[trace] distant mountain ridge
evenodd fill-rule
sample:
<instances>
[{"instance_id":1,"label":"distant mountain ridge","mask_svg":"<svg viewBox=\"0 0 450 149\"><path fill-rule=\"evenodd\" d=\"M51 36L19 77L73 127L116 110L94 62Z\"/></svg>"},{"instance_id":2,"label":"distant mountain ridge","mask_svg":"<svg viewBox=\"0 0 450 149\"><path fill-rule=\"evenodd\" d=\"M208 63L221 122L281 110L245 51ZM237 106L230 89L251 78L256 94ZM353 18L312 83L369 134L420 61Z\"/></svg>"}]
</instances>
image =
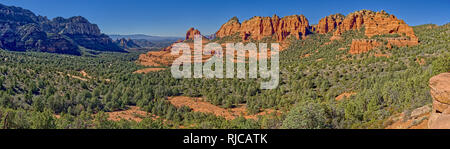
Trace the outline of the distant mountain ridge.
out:
<instances>
[{"instance_id":1,"label":"distant mountain ridge","mask_svg":"<svg viewBox=\"0 0 450 149\"><path fill-rule=\"evenodd\" d=\"M98 51L105 51L126 52L114 43L106 34L102 34L97 25L89 22L86 18L79 16L67 18L57 17L51 20L47 19L47 17L37 16L29 10L13 6L7 6L0 4L0 48L7 50L18 51L34 51L80 55L79 46Z\"/></svg>"},{"instance_id":2,"label":"distant mountain ridge","mask_svg":"<svg viewBox=\"0 0 450 149\"><path fill-rule=\"evenodd\" d=\"M138 34L124 35L112 34L108 36L114 40L123 39L121 38L130 39L134 39L132 40L138 39L142 39L150 41L174 41L179 40L184 38L182 37L172 37L158 36L154 36L142 34Z\"/></svg>"}]
</instances>

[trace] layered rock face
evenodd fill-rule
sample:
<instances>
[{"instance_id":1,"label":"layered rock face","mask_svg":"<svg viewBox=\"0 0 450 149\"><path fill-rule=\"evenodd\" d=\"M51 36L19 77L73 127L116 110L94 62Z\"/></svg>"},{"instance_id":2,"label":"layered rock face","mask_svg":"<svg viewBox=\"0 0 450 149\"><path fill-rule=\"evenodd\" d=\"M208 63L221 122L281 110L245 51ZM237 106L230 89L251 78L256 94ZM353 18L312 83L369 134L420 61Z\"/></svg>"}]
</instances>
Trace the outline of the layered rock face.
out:
<instances>
[{"instance_id":1,"label":"layered rock face","mask_svg":"<svg viewBox=\"0 0 450 149\"><path fill-rule=\"evenodd\" d=\"M432 129L450 129L450 72L446 72L448 73L443 73L438 75L431 78L429 82L429 85L431 89L430 93L433 98L433 109L429 120L428 127Z\"/></svg>"},{"instance_id":2,"label":"layered rock face","mask_svg":"<svg viewBox=\"0 0 450 149\"><path fill-rule=\"evenodd\" d=\"M66 36L74 40L77 44L86 48L95 50L104 51L124 51L119 47L113 43L112 39L108 36L100 32L100 30L96 24L92 24L86 19L80 16L72 17L71 18L65 19L61 17L54 18L53 20L49 21L42 22L41 25L44 30L50 33L61 34Z\"/></svg>"},{"instance_id":3,"label":"layered rock face","mask_svg":"<svg viewBox=\"0 0 450 149\"><path fill-rule=\"evenodd\" d=\"M307 19L302 15L296 15L288 16L281 18L275 15L271 17L261 17L257 16L245 21L241 24L237 18L233 18L222 26L216 33L216 37L222 38L227 36L231 36L238 33L244 42L250 39L260 40L266 37L270 37L278 41L282 41L291 35L299 39L306 36L309 32L309 23Z\"/></svg>"},{"instance_id":4,"label":"layered rock face","mask_svg":"<svg viewBox=\"0 0 450 149\"><path fill-rule=\"evenodd\" d=\"M89 23L84 17L74 17L67 19L59 17L49 21L46 17L37 16L31 11L17 7L11 6L0 5L0 48L17 51L36 51L71 54L80 54L78 47L80 45L93 50L112 51L122 51L122 49L115 45L107 35L101 34L97 25Z\"/></svg>"},{"instance_id":5,"label":"layered rock face","mask_svg":"<svg viewBox=\"0 0 450 149\"><path fill-rule=\"evenodd\" d=\"M345 17L344 15L340 14L334 14L321 19L317 25L314 30L315 31L322 34L327 33L332 31L340 25L342 24Z\"/></svg>"},{"instance_id":6,"label":"layered rock face","mask_svg":"<svg viewBox=\"0 0 450 149\"><path fill-rule=\"evenodd\" d=\"M351 54L358 54L367 52L371 50L376 47L380 46L382 44L375 40L365 39L353 39L352 42L349 52Z\"/></svg>"},{"instance_id":7,"label":"layered rock face","mask_svg":"<svg viewBox=\"0 0 450 149\"><path fill-rule=\"evenodd\" d=\"M39 22L46 19L46 18L34 15L31 11L18 7L10 6L5 6L0 4L0 48L8 50L21 51L31 50L34 51L50 52L59 53L76 54L80 54L77 50L78 48L75 44L61 36L55 35L48 35L40 26Z\"/></svg>"}]
</instances>

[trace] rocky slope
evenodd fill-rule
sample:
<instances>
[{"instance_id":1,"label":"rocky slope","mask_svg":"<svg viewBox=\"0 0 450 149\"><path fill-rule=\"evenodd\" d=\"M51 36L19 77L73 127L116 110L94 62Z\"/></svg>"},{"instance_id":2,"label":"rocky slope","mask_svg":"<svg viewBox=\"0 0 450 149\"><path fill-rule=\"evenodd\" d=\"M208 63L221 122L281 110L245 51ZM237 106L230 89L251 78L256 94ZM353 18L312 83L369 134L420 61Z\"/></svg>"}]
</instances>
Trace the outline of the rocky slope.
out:
<instances>
[{"instance_id":1,"label":"rocky slope","mask_svg":"<svg viewBox=\"0 0 450 149\"><path fill-rule=\"evenodd\" d=\"M433 77L430 79L429 84L431 90L430 92L433 98L433 109L428 123L428 127L432 129L450 129L450 74L448 71L447 73L443 73Z\"/></svg>"},{"instance_id":2,"label":"rocky slope","mask_svg":"<svg viewBox=\"0 0 450 149\"><path fill-rule=\"evenodd\" d=\"M120 47L124 49L135 48L141 48L141 46L136 43L135 42L134 40L130 39L120 38L122 39L119 39L115 41L114 42Z\"/></svg>"},{"instance_id":3,"label":"rocky slope","mask_svg":"<svg viewBox=\"0 0 450 149\"><path fill-rule=\"evenodd\" d=\"M79 54L78 46L82 46L89 49L104 51L124 51L113 43L111 39L106 35L101 33L97 25L91 23L86 19L79 16L66 19L59 17L50 20L45 17L37 16L31 11L19 7L7 6L0 4L0 48L8 50L23 51L36 51L71 54Z\"/></svg>"}]
</instances>

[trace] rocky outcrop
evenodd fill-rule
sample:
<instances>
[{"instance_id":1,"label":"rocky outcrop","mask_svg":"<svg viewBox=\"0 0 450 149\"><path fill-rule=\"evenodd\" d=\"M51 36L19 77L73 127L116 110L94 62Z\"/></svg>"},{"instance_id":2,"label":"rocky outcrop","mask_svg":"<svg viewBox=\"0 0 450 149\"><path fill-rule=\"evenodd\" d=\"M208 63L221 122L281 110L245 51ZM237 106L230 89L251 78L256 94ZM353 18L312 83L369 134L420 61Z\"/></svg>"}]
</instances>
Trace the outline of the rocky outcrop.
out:
<instances>
[{"instance_id":1,"label":"rocky outcrop","mask_svg":"<svg viewBox=\"0 0 450 149\"><path fill-rule=\"evenodd\" d=\"M367 52L371 50L376 47L380 46L381 44L382 43L375 41L377 40L365 39L353 39L352 42L349 52L351 54L358 54Z\"/></svg>"},{"instance_id":2,"label":"rocky outcrop","mask_svg":"<svg viewBox=\"0 0 450 149\"><path fill-rule=\"evenodd\" d=\"M368 19L365 19L366 23L364 23L365 25L365 35L369 37L371 37L376 35L389 34L398 34L404 36L410 37L412 39L417 39L417 38L414 33L413 28L409 26L402 20L397 19L394 15L390 15L383 11L376 13L369 16Z\"/></svg>"},{"instance_id":3,"label":"rocky outcrop","mask_svg":"<svg viewBox=\"0 0 450 149\"><path fill-rule=\"evenodd\" d=\"M334 40L339 40L342 38L340 36L343 32L351 30L359 30L363 28L365 29L364 34L370 38L376 35L392 34L396 34L400 36L400 38L386 38L388 44L385 46L388 48L392 48L392 46L413 46L419 43L418 39L415 35L412 27L408 26L403 20L398 19L393 15L388 14L385 11L375 12L367 10L362 10L350 14L346 16L339 14L331 15L321 19L316 27L314 27L315 32L322 34L333 32L333 36L329 39ZM357 41L352 43L350 53L354 54L358 54L362 52L366 52L371 50L367 48L373 48L381 44L367 41Z\"/></svg>"},{"instance_id":4,"label":"rocky outcrop","mask_svg":"<svg viewBox=\"0 0 450 149\"><path fill-rule=\"evenodd\" d=\"M310 28L308 20L302 15L297 15L287 16L280 18L275 15L271 17L263 17L257 16L245 21L241 24L237 18L233 18L222 26L216 33L217 37L221 38L239 33L239 35L243 41L247 41L251 39L256 40L260 40L264 38L269 37L278 41L282 41L288 37L293 36L298 39L306 36L309 32L309 28Z\"/></svg>"},{"instance_id":5,"label":"rocky outcrop","mask_svg":"<svg viewBox=\"0 0 450 149\"><path fill-rule=\"evenodd\" d=\"M429 82L429 85L431 89L430 93L433 98L433 109L429 120L428 127L432 129L450 129L450 72L446 72L448 73L443 73L438 75L431 78Z\"/></svg>"},{"instance_id":6,"label":"rocky outcrop","mask_svg":"<svg viewBox=\"0 0 450 149\"><path fill-rule=\"evenodd\" d=\"M390 50L392 47L393 46L401 47L408 46L414 46L419 44L418 40L417 38L413 39L403 38L386 38L386 39L388 42L387 46Z\"/></svg>"},{"instance_id":7,"label":"rocky outcrop","mask_svg":"<svg viewBox=\"0 0 450 149\"><path fill-rule=\"evenodd\" d=\"M187 31L186 35L185 40L193 40L195 37L195 35L201 35L200 31L196 29L192 28L191 28Z\"/></svg>"},{"instance_id":8,"label":"rocky outcrop","mask_svg":"<svg viewBox=\"0 0 450 149\"><path fill-rule=\"evenodd\" d=\"M406 111L398 114L396 114L388 118L385 124L387 124L386 129L427 129L428 127L428 120L430 116L430 111L432 110L432 106L433 105L429 104L415 109L411 111L411 110Z\"/></svg>"},{"instance_id":9,"label":"rocky outcrop","mask_svg":"<svg viewBox=\"0 0 450 149\"><path fill-rule=\"evenodd\" d=\"M414 33L413 28L409 26L402 20L398 19L393 15L388 14L385 11L375 12L368 10L362 10L350 14L344 17L344 16L339 14L333 15L328 16L320 20L317 29L317 33L327 33L333 31L335 35L339 35L346 31L353 30L358 30L365 27L365 35L369 37L369 38L376 35L391 34L396 34L409 37L415 42L417 38Z\"/></svg>"},{"instance_id":10,"label":"rocky outcrop","mask_svg":"<svg viewBox=\"0 0 450 149\"><path fill-rule=\"evenodd\" d=\"M322 34L330 32L337 28L338 26L342 24L345 17L344 15L340 14L334 14L321 19L317 25L317 27L315 27L314 31Z\"/></svg>"},{"instance_id":11,"label":"rocky outcrop","mask_svg":"<svg viewBox=\"0 0 450 149\"><path fill-rule=\"evenodd\" d=\"M46 17L37 16L31 11L19 7L0 5L0 48L8 50L21 51L36 51L58 53L73 54L80 55L78 45L94 50L109 51L124 51L113 43L111 39L106 35L101 33L97 25L89 23L84 17L74 17L67 19L59 17L49 21Z\"/></svg>"},{"instance_id":12,"label":"rocky outcrop","mask_svg":"<svg viewBox=\"0 0 450 149\"><path fill-rule=\"evenodd\" d=\"M187 31L186 35L185 40L180 40L165 48L164 48L160 51L151 51L145 54L141 54L139 57L138 61L141 65L148 66L170 66L174 60L179 56L175 55L171 55L171 51L174 45L178 43L184 42L188 44L189 45L191 50L193 50L194 45L193 41L196 35L200 35L202 38L202 43L204 44L209 42L209 39L202 35L201 34L199 30L192 28L191 28ZM204 61L211 56L203 56L203 61Z\"/></svg>"},{"instance_id":13,"label":"rocky outcrop","mask_svg":"<svg viewBox=\"0 0 450 149\"><path fill-rule=\"evenodd\" d=\"M237 17L234 17L231 19L226 23L222 25L220 29L215 33L216 37L222 38L228 36L230 36L240 32L241 25Z\"/></svg>"}]
</instances>

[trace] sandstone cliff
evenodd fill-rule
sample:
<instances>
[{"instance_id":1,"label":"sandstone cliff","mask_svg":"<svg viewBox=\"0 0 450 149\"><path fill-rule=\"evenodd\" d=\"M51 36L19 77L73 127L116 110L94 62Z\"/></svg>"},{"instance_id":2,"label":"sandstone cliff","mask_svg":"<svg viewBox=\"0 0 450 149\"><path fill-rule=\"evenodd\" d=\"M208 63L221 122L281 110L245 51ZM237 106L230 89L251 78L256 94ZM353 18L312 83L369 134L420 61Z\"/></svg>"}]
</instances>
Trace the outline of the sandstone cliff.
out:
<instances>
[{"instance_id":1,"label":"sandstone cliff","mask_svg":"<svg viewBox=\"0 0 450 149\"><path fill-rule=\"evenodd\" d=\"M346 31L353 30L358 30L364 27L365 29L365 35L369 37L369 38L376 35L389 34L397 34L406 36L412 39L416 39L413 29L409 26L402 20L398 19L393 15L388 14L385 11L375 12L368 10L360 10L362 11L357 11L346 16L339 14L331 15L324 18L320 20L317 26L317 33L327 33L333 31L338 35Z\"/></svg>"},{"instance_id":2,"label":"sandstone cliff","mask_svg":"<svg viewBox=\"0 0 450 149\"><path fill-rule=\"evenodd\" d=\"M285 39L290 36L300 39L308 34L309 34L309 23L307 19L302 15L297 15L287 16L280 18L275 15L271 17L261 17L257 16L245 21L241 24L238 19L234 17L229 21L221 26L221 28L216 33L216 37L222 38L227 36L231 36L238 33L243 41L247 41L251 39L256 40L260 40L266 37L271 37L279 42Z\"/></svg>"},{"instance_id":3,"label":"sandstone cliff","mask_svg":"<svg viewBox=\"0 0 450 149\"><path fill-rule=\"evenodd\" d=\"M342 24L345 17L344 15L340 14L334 14L321 19L315 28L315 30L317 33L321 33L321 34L330 32L337 28L338 26Z\"/></svg>"},{"instance_id":4,"label":"sandstone cliff","mask_svg":"<svg viewBox=\"0 0 450 149\"><path fill-rule=\"evenodd\" d=\"M399 38L386 38L388 43L385 47L392 48L393 45L401 47L402 46L413 46L418 44L418 39L415 35L412 27L409 26L402 20L397 19L394 15L391 15L385 12L386 11L375 12L367 10L362 10L350 14L345 16L338 14L328 16L320 20L318 25L314 28L315 32L322 34L326 33L333 32L333 37L332 35L331 40L339 40L342 33L346 31L353 30L359 30L363 28L365 29L364 34L369 38L370 38L376 35L392 34L396 34L402 36ZM378 43L364 41L357 41L352 43L351 49L349 52L353 54L357 54L368 51L382 44Z\"/></svg>"}]
</instances>

